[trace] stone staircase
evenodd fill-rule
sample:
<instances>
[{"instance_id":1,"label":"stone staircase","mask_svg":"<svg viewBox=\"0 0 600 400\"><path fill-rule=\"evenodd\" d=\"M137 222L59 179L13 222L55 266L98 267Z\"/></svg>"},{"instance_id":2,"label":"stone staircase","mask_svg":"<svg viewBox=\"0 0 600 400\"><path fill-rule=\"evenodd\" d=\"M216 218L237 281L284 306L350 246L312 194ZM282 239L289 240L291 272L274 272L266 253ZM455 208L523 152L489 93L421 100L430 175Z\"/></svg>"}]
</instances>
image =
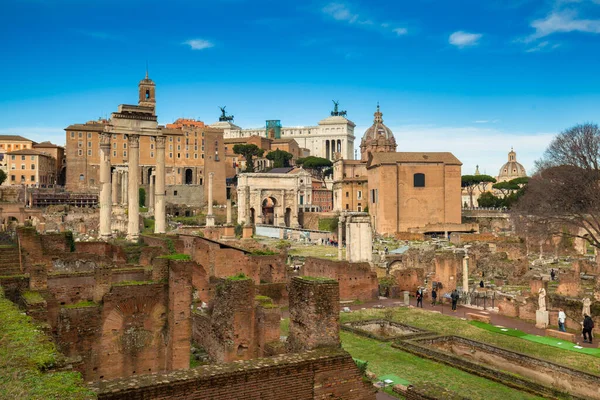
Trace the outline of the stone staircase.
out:
<instances>
[{"instance_id":1,"label":"stone staircase","mask_svg":"<svg viewBox=\"0 0 600 400\"><path fill-rule=\"evenodd\" d=\"M19 252L18 247L14 246L0 246L0 276L5 276L16 275L21 274L20 265Z\"/></svg>"}]
</instances>

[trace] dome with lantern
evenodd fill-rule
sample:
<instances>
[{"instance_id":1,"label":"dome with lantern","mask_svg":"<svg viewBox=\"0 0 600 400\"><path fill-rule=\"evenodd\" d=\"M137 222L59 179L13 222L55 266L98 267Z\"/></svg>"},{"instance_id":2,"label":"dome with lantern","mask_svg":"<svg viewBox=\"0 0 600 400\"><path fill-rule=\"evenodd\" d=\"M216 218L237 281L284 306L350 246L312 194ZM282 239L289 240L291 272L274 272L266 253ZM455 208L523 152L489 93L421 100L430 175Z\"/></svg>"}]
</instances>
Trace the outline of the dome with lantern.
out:
<instances>
[{"instance_id":1,"label":"dome with lantern","mask_svg":"<svg viewBox=\"0 0 600 400\"><path fill-rule=\"evenodd\" d=\"M508 162L503 165L500 169L497 179L498 182L503 182L518 178L527 176L525 168L517 161L516 156L516 151L515 153L512 147L511 150L508 154Z\"/></svg>"},{"instance_id":2,"label":"dome with lantern","mask_svg":"<svg viewBox=\"0 0 600 400\"><path fill-rule=\"evenodd\" d=\"M365 161L368 160L368 154L376 152L395 152L397 145L392 130L383 123L382 113L381 113L379 104L378 103L376 112L374 114L374 124L366 130L361 141L360 147L361 151L361 160Z\"/></svg>"}]
</instances>

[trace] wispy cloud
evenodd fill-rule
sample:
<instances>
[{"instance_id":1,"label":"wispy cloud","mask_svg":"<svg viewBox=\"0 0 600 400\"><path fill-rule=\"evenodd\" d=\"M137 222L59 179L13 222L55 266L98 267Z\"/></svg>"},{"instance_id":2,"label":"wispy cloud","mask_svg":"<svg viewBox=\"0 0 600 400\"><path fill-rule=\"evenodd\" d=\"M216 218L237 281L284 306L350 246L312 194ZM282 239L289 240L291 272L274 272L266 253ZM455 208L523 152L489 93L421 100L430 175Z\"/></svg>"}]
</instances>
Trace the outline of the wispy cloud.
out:
<instances>
[{"instance_id":1,"label":"wispy cloud","mask_svg":"<svg viewBox=\"0 0 600 400\"><path fill-rule=\"evenodd\" d=\"M479 120L473 121L473 123L478 124L486 124L490 123L495 124L501 121L499 120L501 119L494 119L492 120Z\"/></svg>"},{"instance_id":2,"label":"wispy cloud","mask_svg":"<svg viewBox=\"0 0 600 400\"><path fill-rule=\"evenodd\" d=\"M210 41L203 39L193 39L182 42L184 43L182 44L189 45L192 50L202 50L214 47L214 43Z\"/></svg>"},{"instance_id":3,"label":"wispy cloud","mask_svg":"<svg viewBox=\"0 0 600 400\"><path fill-rule=\"evenodd\" d=\"M402 36L408 34L408 29L389 22L380 21L365 15L346 4L341 2L331 2L324 6L321 10L322 13L336 21L343 22L357 27L361 27L365 29L373 29L388 33L394 33L398 36Z\"/></svg>"},{"instance_id":4,"label":"wispy cloud","mask_svg":"<svg viewBox=\"0 0 600 400\"><path fill-rule=\"evenodd\" d=\"M463 31L456 31L449 36L449 43L457 47L461 48L478 45L480 40L483 35L478 33L471 33Z\"/></svg>"},{"instance_id":5,"label":"wispy cloud","mask_svg":"<svg viewBox=\"0 0 600 400\"><path fill-rule=\"evenodd\" d=\"M583 19L578 17L577 11L570 9L552 12L544 18L535 20L531 23L531 27L535 29L534 33L521 40L524 42L529 43L556 33L580 32L597 34L600 33L600 20L596 19Z\"/></svg>"}]
</instances>

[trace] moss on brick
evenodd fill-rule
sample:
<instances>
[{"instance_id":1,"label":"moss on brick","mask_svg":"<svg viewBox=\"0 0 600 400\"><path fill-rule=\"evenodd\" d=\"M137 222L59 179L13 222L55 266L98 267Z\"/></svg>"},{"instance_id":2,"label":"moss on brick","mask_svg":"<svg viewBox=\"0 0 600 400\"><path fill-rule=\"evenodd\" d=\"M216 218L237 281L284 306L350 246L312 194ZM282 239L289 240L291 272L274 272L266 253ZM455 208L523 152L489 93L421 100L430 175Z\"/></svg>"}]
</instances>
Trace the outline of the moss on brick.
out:
<instances>
[{"instance_id":1,"label":"moss on brick","mask_svg":"<svg viewBox=\"0 0 600 400\"><path fill-rule=\"evenodd\" d=\"M36 304L40 304L45 302L45 300L41 295L39 292L31 291L24 291L22 294L22 298L23 298L25 302L31 305Z\"/></svg>"},{"instance_id":2,"label":"moss on brick","mask_svg":"<svg viewBox=\"0 0 600 400\"><path fill-rule=\"evenodd\" d=\"M190 261L192 257L186 254L178 253L173 253L175 254L163 255L156 258L175 260Z\"/></svg>"},{"instance_id":3,"label":"moss on brick","mask_svg":"<svg viewBox=\"0 0 600 400\"><path fill-rule=\"evenodd\" d=\"M74 304L66 305L65 304L64 308L71 309L82 308L86 308L95 307L99 306L99 304L92 301L82 301Z\"/></svg>"},{"instance_id":4,"label":"moss on brick","mask_svg":"<svg viewBox=\"0 0 600 400\"><path fill-rule=\"evenodd\" d=\"M299 278L304 280L313 282L330 283L337 283L337 281L333 279L329 278L322 277L304 276L299 277Z\"/></svg>"}]
</instances>

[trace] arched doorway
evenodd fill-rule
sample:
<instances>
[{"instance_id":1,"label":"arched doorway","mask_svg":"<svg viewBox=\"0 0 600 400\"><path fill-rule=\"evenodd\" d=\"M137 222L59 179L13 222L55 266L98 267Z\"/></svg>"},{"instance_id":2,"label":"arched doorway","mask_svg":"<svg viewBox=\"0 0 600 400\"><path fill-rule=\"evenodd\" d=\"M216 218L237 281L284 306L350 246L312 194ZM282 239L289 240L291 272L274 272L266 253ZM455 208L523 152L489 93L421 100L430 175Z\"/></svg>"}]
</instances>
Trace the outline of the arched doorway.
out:
<instances>
[{"instance_id":1,"label":"arched doorway","mask_svg":"<svg viewBox=\"0 0 600 400\"><path fill-rule=\"evenodd\" d=\"M185 170L185 184L188 185L192 184L193 182L193 173L192 169L188 168L186 169Z\"/></svg>"},{"instance_id":2,"label":"arched doorway","mask_svg":"<svg viewBox=\"0 0 600 400\"><path fill-rule=\"evenodd\" d=\"M254 208L250 208L250 219L249 223L252 225L256 224L255 223L255 210Z\"/></svg>"},{"instance_id":3,"label":"arched doorway","mask_svg":"<svg viewBox=\"0 0 600 400\"><path fill-rule=\"evenodd\" d=\"M276 201L274 197L269 197L265 199L264 199L262 203L262 209L263 223L269 225L273 225L274 223L275 216L274 211L276 205Z\"/></svg>"},{"instance_id":4,"label":"arched doorway","mask_svg":"<svg viewBox=\"0 0 600 400\"><path fill-rule=\"evenodd\" d=\"M148 168L147 173L147 178L146 182L149 184L151 183L152 175L152 168Z\"/></svg>"},{"instance_id":5,"label":"arched doorway","mask_svg":"<svg viewBox=\"0 0 600 400\"><path fill-rule=\"evenodd\" d=\"M284 223L286 227L290 227L291 225L291 210L290 208L286 208L284 218Z\"/></svg>"}]
</instances>

